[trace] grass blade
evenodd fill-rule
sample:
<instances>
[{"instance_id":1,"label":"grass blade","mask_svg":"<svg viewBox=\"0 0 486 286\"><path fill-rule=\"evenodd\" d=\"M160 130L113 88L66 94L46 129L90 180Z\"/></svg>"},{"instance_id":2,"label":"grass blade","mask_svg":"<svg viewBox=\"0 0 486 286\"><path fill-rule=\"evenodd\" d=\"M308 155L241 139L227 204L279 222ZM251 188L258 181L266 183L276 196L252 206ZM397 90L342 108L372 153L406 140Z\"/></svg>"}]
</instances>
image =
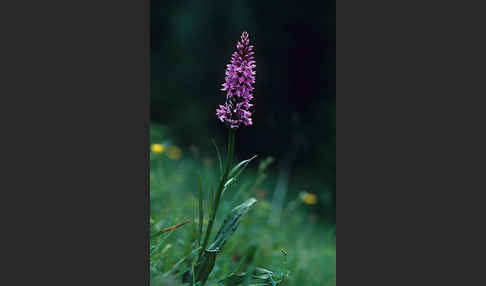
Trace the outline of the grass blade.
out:
<instances>
[{"instance_id":1,"label":"grass blade","mask_svg":"<svg viewBox=\"0 0 486 286\"><path fill-rule=\"evenodd\" d=\"M200 246L201 242L202 232L204 216L203 203L203 196L202 183L202 179L200 174L198 171L198 176L199 190L198 194L199 204L199 219L198 246Z\"/></svg>"},{"instance_id":2,"label":"grass blade","mask_svg":"<svg viewBox=\"0 0 486 286\"><path fill-rule=\"evenodd\" d=\"M212 138L212 142L216 150L218 159L220 173L220 177L222 175L223 171L222 159L220 151L214 139L215 138Z\"/></svg>"},{"instance_id":3,"label":"grass blade","mask_svg":"<svg viewBox=\"0 0 486 286\"><path fill-rule=\"evenodd\" d=\"M184 225L193 222L191 221L186 221L181 223L180 223L166 228L150 236L151 239L160 235L164 233L172 231Z\"/></svg>"}]
</instances>

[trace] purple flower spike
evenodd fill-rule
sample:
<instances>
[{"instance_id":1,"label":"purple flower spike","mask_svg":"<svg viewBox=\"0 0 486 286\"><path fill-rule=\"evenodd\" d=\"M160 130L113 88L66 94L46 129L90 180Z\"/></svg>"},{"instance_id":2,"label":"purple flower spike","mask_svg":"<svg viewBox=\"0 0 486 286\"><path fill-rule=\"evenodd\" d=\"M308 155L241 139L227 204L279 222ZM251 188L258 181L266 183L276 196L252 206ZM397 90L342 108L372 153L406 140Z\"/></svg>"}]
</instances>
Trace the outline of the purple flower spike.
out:
<instances>
[{"instance_id":1,"label":"purple flower spike","mask_svg":"<svg viewBox=\"0 0 486 286\"><path fill-rule=\"evenodd\" d=\"M243 124L247 126L252 124L250 108L253 105L249 102L253 97L252 92L255 88L252 86L255 82L255 73L254 68L256 67L254 57L253 46L249 44L248 32L244 31L241 36L241 40L237 44L237 51L232 54L231 63L227 65L225 81L222 85L222 91L226 91L226 101L224 105L219 105L216 114L220 121L226 124L231 128L238 128Z\"/></svg>"}]
</instances>

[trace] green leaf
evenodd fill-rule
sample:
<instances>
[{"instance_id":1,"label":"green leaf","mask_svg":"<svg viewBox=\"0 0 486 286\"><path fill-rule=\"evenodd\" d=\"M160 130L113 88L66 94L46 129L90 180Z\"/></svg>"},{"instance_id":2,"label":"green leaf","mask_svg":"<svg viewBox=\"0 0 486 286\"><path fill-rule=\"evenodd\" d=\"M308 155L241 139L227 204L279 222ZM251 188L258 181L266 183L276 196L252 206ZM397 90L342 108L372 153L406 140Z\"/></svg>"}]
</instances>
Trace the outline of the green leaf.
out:
<instances>
[{"instance_id":1,"label":"green leaf","mask_svg":"<svg viewBox=\"0 0 486 286\"><path fill-rule=\"evenodd\" d=\"M243 171L251 161L257 157L257 155L255 155L249 159L245 160L242 161L235 166L230 172L227 180L224 184L222 192L222 196L223 195L229 187L235 182L237 178Z\"/></svg>"},{"instance_id":2,"label":"green leaf","mask_svg":"<svg viewBox=\"0 0 486 286\"><path fill-rule=\"evenodd\" d=\"M204 250L204 252L200 260L196 265L194 270L195 276L195 281L197 282L201 282L201 286L205 284L214 266L217 253L220 251L218 250Z\"/></svg>"},{"instance_id":3,"label":"green leaf","mask_svg":"<svg viewBox=\"0 0 486 286\"><path fill-rule=\"evenodd\" d=\"M219 166L220 174L221 177L223 170L221 154L219 149L214 139L215 138L212 138L212 142L215 147L217 153Z\"/></svg>"},{"instance_id":4,"label":"green leaf","mask_svg":"<svg viewBox=\"0 0 486 286\"><path fill-rule=\"evenodd\" d=\"M227 180L223 187L222 194L221 196L223 196L226 191L231 187L236 180L235 178L230 178L232 179Z\"/></svg>"},{"instance_id":5,"label":"green leaf","mask_svg":"<svg viewBox=\"0 0 486 286\"><path fill-rule=\"evenodd\" d=\"M227 179L226 183L225 183L223 188L227 188L234 180L234 178L232 178L228 180Z\"/></svg>"},{"instance_id":6,"label":"green leaf","mask_svg":"<svg viewBox=\"0 0 486 286\"><path fill-rule=\"evenodd\" d=\"M257 155L255 155L249 159L244 160L239 163L234 167L232 169L229 174L228 178L234 178L238 177L241 173L251 161L257 157Z\"/></svg>"},{"instance_id":7,"label":"green leaf","mask_svg":"<svg viewBox=\"0 0 486 286\"><path fill-rule=\"evenodd\" d=\"M196 277L195 281L197 282L201 281L201 285L204 285L210 274L214 266L217 253L221 251L225 243L229 238L236 230L240 223L243 215L247 213L252 205L254 205L258 200L251 198L246 201L233 209L227 216L217 234L213 243L206 249L204 251L195 267L194 274L195 272Z\"/></svg>"},{"instance_id":8,"label":"green leaf","mask_svg":"<svg viewBox=\"0 0 486 286\"><path fill-rule=\"evenodd\" d=\"M213 242L208 249L211 250L217 250L222 249L225 243L229 238L236 230L240 223L243 215L247 213L252 205L253 205L258 201L254 198L250 198L243 203L233 209L226 217L222 225L218 231Z\"/></svg>"}]
</instances>

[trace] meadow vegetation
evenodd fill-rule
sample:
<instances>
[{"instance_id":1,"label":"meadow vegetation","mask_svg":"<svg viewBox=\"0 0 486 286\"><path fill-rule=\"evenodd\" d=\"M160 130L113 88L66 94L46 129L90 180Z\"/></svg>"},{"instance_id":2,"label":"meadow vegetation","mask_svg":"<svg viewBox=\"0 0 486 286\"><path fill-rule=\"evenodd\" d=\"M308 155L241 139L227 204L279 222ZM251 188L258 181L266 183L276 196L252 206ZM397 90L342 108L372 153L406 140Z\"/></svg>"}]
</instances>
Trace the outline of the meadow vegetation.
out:
<instances>
[{"instance_id":1,"label":"meadow vegetation","mask_svg":"<svg viewBox=\"0 0 486 286\"><path fill-rule=\"evenodd\" d=\"M184 147L171 140L166 126L151 125L150 177L150 275L151 285L234 285L317 285L324 286L336 284L336 257L335 224L322 221L317 214L319 194L306 193L290 184L282 207L274 205L273 192L279 180L274 165L275 158L259 156L249 161L246 169L234 179L222 195L207 248L215 242L214 252L202 253L202 246L214 206L214 195L224 171L226 153L225 142L214 142L220 150L202 150L196 146ZM249 203L248 208L243 210L238 217L234 216L228 220L235 220L234 229L221 231L226 235L223 242L218 244L214 239L221 235L219 229L228 222L224 219L235 213L234 208L244 202ZM207 273L209 277L197 277L206 270L201 270L201 256L214 262ZM234 158L232 166L248 158ZM276 221L270 218L279 217ZM222 160L218 159L218 151Z\"/></svg>"}]
</instances>

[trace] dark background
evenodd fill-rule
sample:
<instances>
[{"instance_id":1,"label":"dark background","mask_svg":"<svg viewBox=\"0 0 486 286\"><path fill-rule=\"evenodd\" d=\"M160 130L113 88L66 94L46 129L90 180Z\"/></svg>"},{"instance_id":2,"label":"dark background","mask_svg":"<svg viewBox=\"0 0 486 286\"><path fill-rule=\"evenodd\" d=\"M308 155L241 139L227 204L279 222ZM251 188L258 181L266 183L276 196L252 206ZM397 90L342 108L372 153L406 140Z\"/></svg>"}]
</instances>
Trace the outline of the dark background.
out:
<instances>
[{"instance_id":1,"label":"dark background","mask_svg":"<svg viewBox=\"0 0 486 286\"><path fill-rule=\"evenodd\" d=\"M317 208L322 216L333 218L335 213L336 165L335 156L336 56L336 34L335 1L323 1L319 4L313 1L162 1L152 0L151 8L151 123L161 123L169 127L172 136L183 146L199 145L211 152L210 138L215 137L220 144L226 144L226 128L216 119L215 108L224 102L225 93L220 90L225 70L242 32L248 31L251 44L255 46L256 74L253 126L241 128L237 134L237 151L240 158L257 154L263 157L272 155L276 160L276 171L285 168L290 170L289 191L294 193L303 190L319 194L322 208Z\"/></svg>"}]
</instances>

